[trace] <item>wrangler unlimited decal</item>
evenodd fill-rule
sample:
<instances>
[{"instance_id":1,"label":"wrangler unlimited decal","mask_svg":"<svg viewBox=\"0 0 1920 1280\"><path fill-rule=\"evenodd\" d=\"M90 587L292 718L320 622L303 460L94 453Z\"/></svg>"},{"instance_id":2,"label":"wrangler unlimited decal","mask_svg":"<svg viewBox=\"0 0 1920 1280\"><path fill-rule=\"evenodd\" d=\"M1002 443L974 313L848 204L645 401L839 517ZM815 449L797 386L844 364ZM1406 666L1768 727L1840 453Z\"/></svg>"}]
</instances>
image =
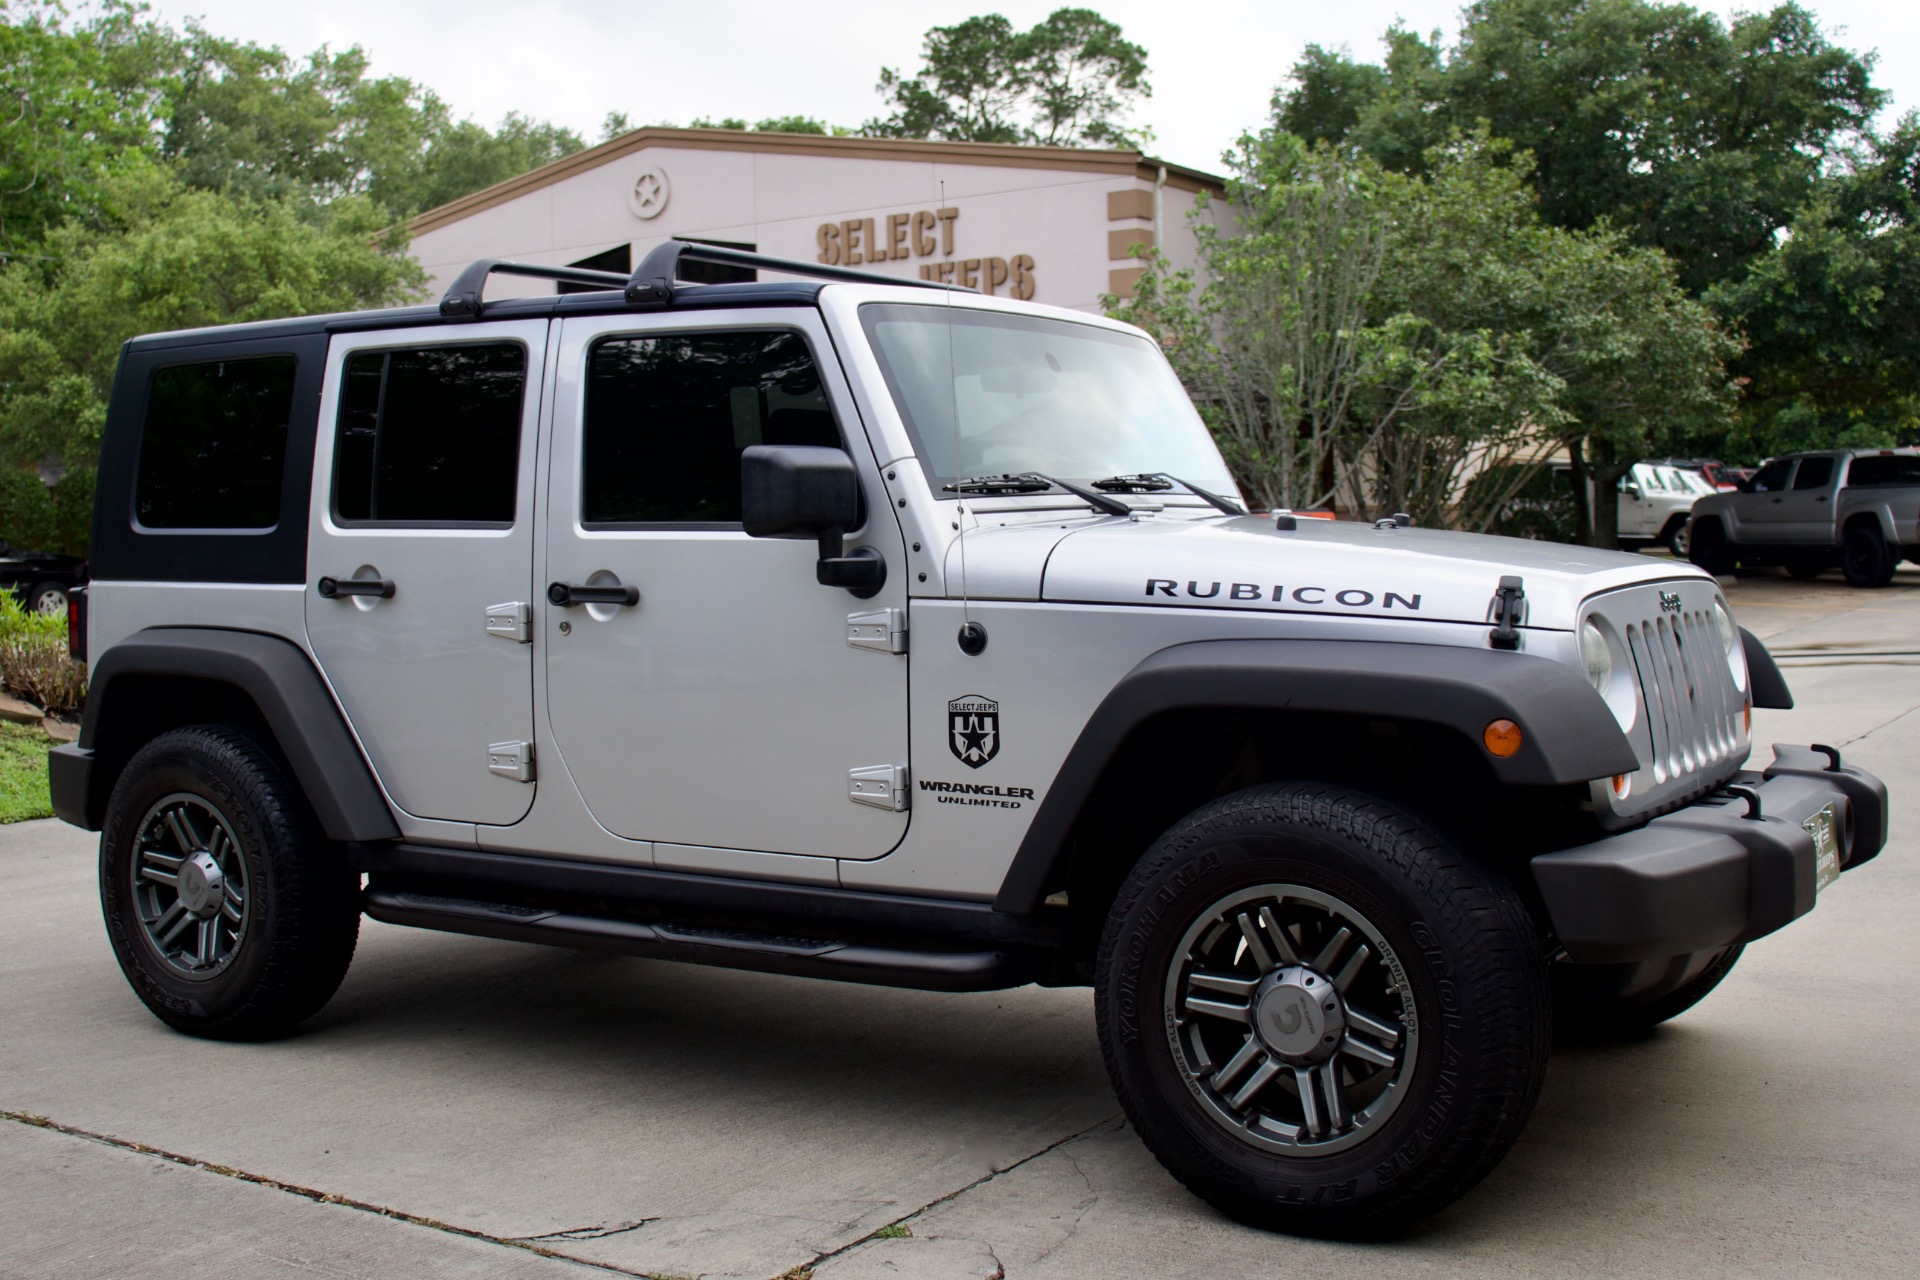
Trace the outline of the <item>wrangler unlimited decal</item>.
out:
<instances>
[{"instance_id":1,"label":"wrangler unlimited decal","mask_svg":"<svg viewBox=\"0 0 1920 1280\"><path fill-rule=\"evenodd\" d=\"M1359 609L1373 606L1378 601L1381 608L1391 610L1397 607L1416 612L1421 609L1421 593L1406 595L1390 591L1377 595L1372 591L1354 588L1338 589L1316 586L1306 586L1289 589L1277 584L1267 588L1255 583L1198 582L1190 579L1185 585L1185 596L1206 600L1291 602L1306 605L1334 604L1340 607ZM1178 580L1148 578L1144 595L1178 598L1181 594Z\"/></svg>"}]
</instances>

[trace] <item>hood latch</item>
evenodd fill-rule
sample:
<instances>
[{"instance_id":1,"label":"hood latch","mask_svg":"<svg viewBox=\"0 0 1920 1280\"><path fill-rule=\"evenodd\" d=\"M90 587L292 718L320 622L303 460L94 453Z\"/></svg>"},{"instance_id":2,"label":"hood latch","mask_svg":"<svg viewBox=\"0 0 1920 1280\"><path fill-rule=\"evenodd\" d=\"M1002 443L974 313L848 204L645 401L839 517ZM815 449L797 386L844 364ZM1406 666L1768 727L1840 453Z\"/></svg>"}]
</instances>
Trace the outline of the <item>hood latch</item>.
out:
<instances>
[{"instance_id":1,"label":"hood latch","mask_svg":"<svg viewBox=\"0 0 1920 1280\"><path fill-rule=\"evenodd\" d=\"M1523 580L1520 576L1508 575L1501 578L1490 606L1490 620L1495 624L1489 635L1490 645L1497 649L1518 650L1520 640L1519 625L1525 620L1526 608Z\"/></svg>"}]
</instances>

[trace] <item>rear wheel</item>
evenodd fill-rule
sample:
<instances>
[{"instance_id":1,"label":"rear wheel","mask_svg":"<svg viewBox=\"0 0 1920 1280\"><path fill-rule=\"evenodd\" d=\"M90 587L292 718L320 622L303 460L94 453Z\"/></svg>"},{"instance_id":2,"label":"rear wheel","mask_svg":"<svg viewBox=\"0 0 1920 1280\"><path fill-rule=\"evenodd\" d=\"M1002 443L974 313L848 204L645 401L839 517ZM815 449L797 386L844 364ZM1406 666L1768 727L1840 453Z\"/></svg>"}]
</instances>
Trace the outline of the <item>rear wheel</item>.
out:
<instances>
[{"instance_id":1,"label":"rear wheel","mask_svg":"<svg viewBox=\"0 0 1920 1280\"><path fill-rule=\"evenodd\" d=\"M1687 559L1689 546L1689 521L1685 515L1677 515L1670 520L1663 530L1660 540L1676 558Z\"/></svg>"},{"instance_id":2,"label":"rear wheel","mask_svg":"<svg viewBox=\"0 0 1920 1280\"><path fill-rule=\"evenodd\" d=\"M1697 521L1692 531L1688 554L1690 562L1716 577L1732 575L1736 568L1736 561L1722 525L1716 520Z\"/></svg>"},{"instance_id":3,"label":"rear wheel","mask_svg":"<svg viewBox=\"0 0 1920 1280\"><path fill-rule=\"evenodd\" d=\"M1869 525L1856 525L1845 532L1842 547L1842 568L1847 581L1852 586L1864 588L1879 588L1888 585L1893 578L1897 562L1877 528Z\"/></svg>"},{"instance_id":4,"label":"rear wheel","mask_svg":"<svg viewBox=\"0 0 1920 1280\"><path fill-rule=\"evenodd\" d=\"M1670 991L1651 997L1625 997L1595 993L1582 984L1577 966L1561 966L1552 975L1555 1028L1578 1039L1615 1039L1636 1037L1690 1009L1722 982L1743 953L1743 946L1737 945L1714 957L1701 972Z\"/></svg>"},{"instance_id":5,"label":"rear wheel","mask_svg":"<svg viewBox=\"0 0 1920 1280\"><path fill-rule=\"evenodd\" d=\"M1105 1062L1130 1121L1157 1159L1192 1191L1233 1217L1255 1225L1313 1235L1366 1236L1398 1231L1463 1194L1494 1166L1519 1134L1544 1078L1551 1013L1536 931L1511 887L1407 811L1364 793L1326 784L1268 784L1222 798L1198 810L1157 841L1129 876L1107 921L1096 969L1096 1012Z\"/></svg>"},{"instance_id":6,"label":"rear wheel","mask_svg":"<svg viewBox=\"0 0 1920 1280\"><path fill-rule=\"evenodd\" d=\"M304 797L274 755L256 739L231 726L204 726L167 732L149 743L130 760L110 799L101 841L100 884L105 923L116 956L133 990L157 1017L177 1030L214 1039L259 1039L283 1033L324 1005L342 981L356 944L359 917L357 879L338 852L323 839Z\"/></svg>"}]
</instances>

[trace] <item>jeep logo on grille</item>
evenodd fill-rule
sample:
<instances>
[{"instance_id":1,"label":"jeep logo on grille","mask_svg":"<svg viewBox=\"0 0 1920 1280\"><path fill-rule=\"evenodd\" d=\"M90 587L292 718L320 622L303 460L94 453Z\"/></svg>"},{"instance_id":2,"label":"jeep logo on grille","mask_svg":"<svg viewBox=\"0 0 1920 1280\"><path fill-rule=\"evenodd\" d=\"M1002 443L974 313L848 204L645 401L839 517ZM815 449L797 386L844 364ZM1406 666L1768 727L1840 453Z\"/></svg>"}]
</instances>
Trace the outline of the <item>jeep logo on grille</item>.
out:
<instances>
[{"instance_id":1,"label":"jeep logo on grille","mask_svg":"<svg viewBox=\"0 0 1920 1280\"><path fill-rule=\"evenodd\" d=\"M1682 606L1681 598L1678 593L1662 591L1660 595L1660 602L1662 613L1676 613L1680 611Z\"/></svg>"}]
</instances>

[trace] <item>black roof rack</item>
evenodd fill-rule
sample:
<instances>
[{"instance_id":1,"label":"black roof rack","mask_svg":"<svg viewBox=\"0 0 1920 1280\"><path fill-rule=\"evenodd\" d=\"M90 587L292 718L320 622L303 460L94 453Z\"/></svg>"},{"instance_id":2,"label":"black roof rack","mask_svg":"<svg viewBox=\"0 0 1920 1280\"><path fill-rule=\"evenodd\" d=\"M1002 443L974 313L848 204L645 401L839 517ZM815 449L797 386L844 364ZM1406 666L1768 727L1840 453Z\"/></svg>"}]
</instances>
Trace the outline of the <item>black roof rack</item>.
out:
<instances>
[{"instance_id":1,"label":"black roof rack","mask_svg":"<svg viewBox=\"0 0 1920 1280\"><path fill-rule=\"evenodd\" d=\"M479 319L482 307L482 296L488 278L495 273L546 279L596 286L607 289L619 289L627 284L626 278L616 273L577 267L557 267L488 259L475 262L462 271L441 301L439 309L442 316L449 319Z\"/></svg>"},{"instance_id":2,"label":"black roof rack","mask_svg":"<svg viewBox=\"0 0 1920 1280\"><path fill-rule=\"evenodd\" d=\"M910 279L778 257L723 247L672 240L651 249L630 277L579 267L553 267L490 259L477 261L462 271L439 305L443 318L473 320L481 317L481 297L488 277L495 273L534 277L622 290L627 304L637 308L658 308L672 304L681 260L690 260L720 265L760 268L824 280L892 285L974 293L979 290L939 282Z\"/></svg>"}]
</instances>

